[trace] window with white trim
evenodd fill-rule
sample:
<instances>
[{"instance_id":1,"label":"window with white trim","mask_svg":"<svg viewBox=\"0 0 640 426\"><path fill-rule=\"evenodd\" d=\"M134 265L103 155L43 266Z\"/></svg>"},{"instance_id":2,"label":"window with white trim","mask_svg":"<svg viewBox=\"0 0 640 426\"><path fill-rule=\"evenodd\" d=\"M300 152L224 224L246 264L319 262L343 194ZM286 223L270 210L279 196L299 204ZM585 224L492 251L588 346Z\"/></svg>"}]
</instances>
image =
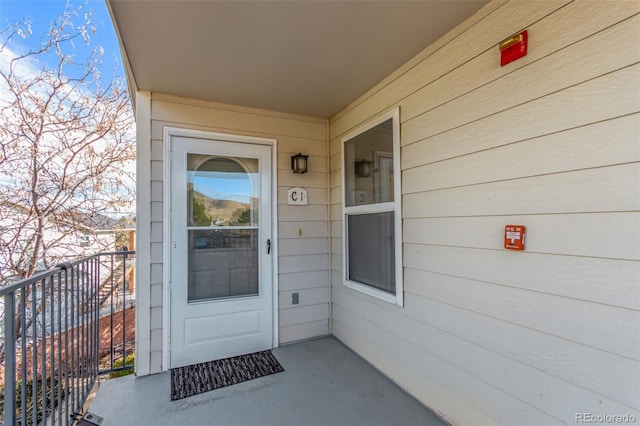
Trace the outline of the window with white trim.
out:
<instances>
[{"instance_id":1,"label":"window with white trim","mask_svg":"<svg viewBox=\"0 0 640 426\"><path fill-rule=\"evenodd\" d=\"M344 284L348 287L370 295L403 306L402 268L401 195L399 110L397 108L354 130L342 139L343 201L343 260Z\"/></svg>"}]
</instances>

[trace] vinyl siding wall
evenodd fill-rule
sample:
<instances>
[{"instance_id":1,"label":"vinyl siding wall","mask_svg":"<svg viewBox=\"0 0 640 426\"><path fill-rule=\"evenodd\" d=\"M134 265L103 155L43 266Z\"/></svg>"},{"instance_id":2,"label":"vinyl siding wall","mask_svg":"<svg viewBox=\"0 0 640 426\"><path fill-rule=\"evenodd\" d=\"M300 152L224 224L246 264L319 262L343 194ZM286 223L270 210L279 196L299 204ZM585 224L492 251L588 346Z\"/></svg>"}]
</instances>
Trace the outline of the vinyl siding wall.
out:
<instances>
[{"instance_id":1,"label":"vinyl siding wall","mask_svg":"<svg viewBox=\"0 0 640 426\"><path fill-rule=\"evenodd\" d=\"M163 155L163 127L176 127L239 135L277 139L278 218L279 316L279 341L283 343L328 334L330 293L329 274L329 254L327 124L326 120L205 102L153 93L146 95L148 111L144 110L144 102L138 100L138 129L139 163L139 208L150 207L150 211L138 211L139 218L148 215L150 229L141 229L138 246L139 260L138 301L144 305L148 298L150 305L138 310L138 326L139 364L135 367L138 374L156 373L168 367L163 365ZM287 189L294 186L308 188L309 206L287 206ZM303 175L293 175L290 166L290 156L300 152L309 155L309 172ZM292 306L291 292L299 292L299 305ZM144 142L145 124L149 135L147 149ZM144 198L147 191L150 198L147 203ZM147 328L151 333L145 337Z\"/></svg>"},{"instance_id":2,"label":"vinyl siding wall","mask_svg":"<svg viewBox=\"0 0 640 426\"><path fill-rule=\"evenodd\" d=\"M330 170L332 301L332 333L432 409L455 424L575 424L577 413L634 415L640 422L640 42L640 1L526 1L494 1L330 120ZM405 307L394 306L342 286L341 137L356 127L395 106L400 106ZM527 57L500 68L498 42L523 29L529 30L529 51ZM519 224L527 226L526 251L516 252L503 249L504 225Z\"/></svg>"}]
</instances>

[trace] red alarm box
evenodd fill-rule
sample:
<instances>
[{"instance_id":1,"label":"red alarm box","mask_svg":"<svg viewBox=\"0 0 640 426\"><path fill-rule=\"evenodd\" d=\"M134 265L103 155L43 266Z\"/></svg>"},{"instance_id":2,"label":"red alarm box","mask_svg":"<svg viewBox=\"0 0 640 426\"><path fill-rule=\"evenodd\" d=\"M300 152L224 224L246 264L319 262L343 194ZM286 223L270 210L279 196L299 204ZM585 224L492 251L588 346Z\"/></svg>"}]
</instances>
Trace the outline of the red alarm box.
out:
<instances>
[{"instance_id":1,"label":"red alarm box","mask_svg":"<svg viewBox=\"0 0 640 426\"><path fill-rule=\"evenodd\" d=\"M524 250L525 238L525 226L519 225L506 225L505 227L504 248L512 250Z\"/></svg>"},{"instance_id":2,"label":"red alarm box","mask_svg":"<svg viewBox=\"0 0 640 426\"><path fill-rule=\"evenodd\" d=\"M504 66L522 57L526 56L527 52L528 36L527 30L525 30L520 33L516 34L501 42L499 46L501 54L501 58L500 65Z\"/></svg>"}]
</instances>

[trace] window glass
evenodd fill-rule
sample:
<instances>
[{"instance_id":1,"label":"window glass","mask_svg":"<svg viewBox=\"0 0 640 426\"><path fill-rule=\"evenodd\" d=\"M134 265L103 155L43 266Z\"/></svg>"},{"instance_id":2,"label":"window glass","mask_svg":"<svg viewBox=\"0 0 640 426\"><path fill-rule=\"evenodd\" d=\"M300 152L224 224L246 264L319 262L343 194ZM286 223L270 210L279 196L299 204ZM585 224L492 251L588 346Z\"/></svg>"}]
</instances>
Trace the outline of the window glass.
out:
<instances>
[{"instance_id":1,"label":"window glass","mask_svg":"<svg viewBox=\"0 0 640 426\"><path fill-rule=\"evenodd\" d=\"M213 157L197 154L188 154L187 188L188 237L189 241L188 256L188 302L215 299L258 295L258 245L259 165L257 159L232 157Z\"/></svg>"},{"instance_id":2,"label":"window glass","mask_svg":"<svg viewBox=\"0 0 640 426\"><path fill-rule=\"evenodd\" d=\"M210 227L250 225L258 225L258 209L257 196L259 179L258 174L258 163L256 159L243 158L235 159L220 157L211 158L206 156L195 154L188 154L188 164L189 168L187 188L188 200L188 225Z\"/></svg>"},{"instance_id":3,"label":"window glass","mask_svg":"<svg viewBox=\"0 0 640 426\"><path fill-rule=\"evenodd\" d=\"M353 206L390 202L394 202L393 137L393 123L390 119L366 131L344 143L345 173L345 206Z\"/></svg>"},{"instance_id":4,"label":"window glass","mask_svg":"<svg viewBox=\"0 0 640 426\"><path fill-rule=\"evenodd\" d=\"M348 216L348 280L371 286L387 292L394 293L396 289L395 280L395 251L394 212L352 215Z\"/></svg>"}]
</instances>

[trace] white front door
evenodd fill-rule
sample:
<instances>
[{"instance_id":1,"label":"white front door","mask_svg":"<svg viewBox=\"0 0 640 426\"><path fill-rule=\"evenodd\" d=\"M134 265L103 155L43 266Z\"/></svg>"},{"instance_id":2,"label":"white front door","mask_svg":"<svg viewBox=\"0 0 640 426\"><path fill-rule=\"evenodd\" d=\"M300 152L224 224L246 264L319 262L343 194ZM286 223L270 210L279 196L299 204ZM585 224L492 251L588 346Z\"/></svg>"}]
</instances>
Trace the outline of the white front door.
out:
<instances>
[{"instance_id":1,"label":"white front door","mask_svg":"<svg viewBox=\"0 0 640 426\"><path fill-rule=\"evenodd\" d=\"M171 176L170 201L170 326L169 335L171 368L253 352L272 348L273 324L271 233L272 226L271 215L271 146L172 136L170 140L170 172Z\"/></svg>"}]
</instances>

